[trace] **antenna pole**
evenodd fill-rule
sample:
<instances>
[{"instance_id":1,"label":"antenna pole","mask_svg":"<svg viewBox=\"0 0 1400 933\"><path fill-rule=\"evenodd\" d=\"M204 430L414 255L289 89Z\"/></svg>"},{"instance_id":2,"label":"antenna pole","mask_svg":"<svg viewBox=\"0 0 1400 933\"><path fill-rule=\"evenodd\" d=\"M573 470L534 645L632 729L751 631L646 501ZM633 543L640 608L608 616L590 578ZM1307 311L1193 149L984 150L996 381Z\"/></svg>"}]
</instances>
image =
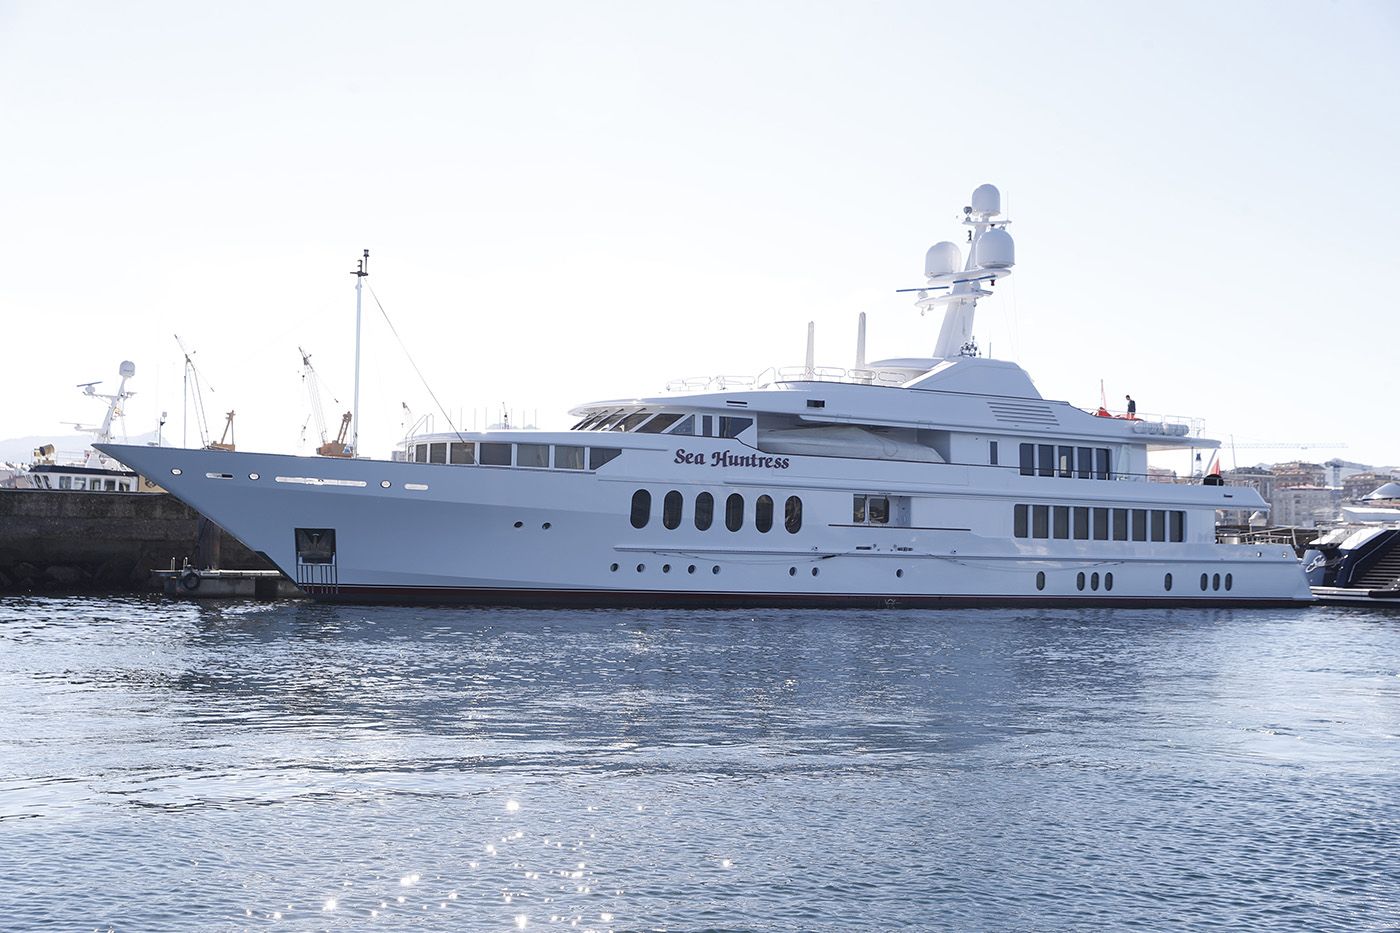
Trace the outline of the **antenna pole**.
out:
<instances>
[{"instance_id":1,"label":"antenna pole","mask_svg":"<svg viewBox=\"0 0 1400 933\"><path fill-rule=\"evenodd\" d=\"M358 433L360 424L359 411L361 342L362 296L363 279L368 275L367 267L370 252L366 248L363 252L363 258L358 261L358 268L352 273L357 277L356 286L356 315L353 410L352 421L353 427L350 444L352 455L358 456Z\"/></svg>"}]
</instances>

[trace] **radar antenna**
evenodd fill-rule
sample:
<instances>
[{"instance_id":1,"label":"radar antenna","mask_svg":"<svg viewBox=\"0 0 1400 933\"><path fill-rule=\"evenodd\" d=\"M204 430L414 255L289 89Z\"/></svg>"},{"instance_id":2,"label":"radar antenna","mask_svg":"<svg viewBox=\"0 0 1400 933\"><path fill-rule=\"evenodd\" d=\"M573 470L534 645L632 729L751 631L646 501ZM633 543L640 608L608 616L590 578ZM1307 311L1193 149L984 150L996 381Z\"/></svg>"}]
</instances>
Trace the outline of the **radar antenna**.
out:
<instances>
[{"instance_id":1,"label":"radar antenna","mask_svg":"<svg viewBox=\"0 0 1400 933\"><path fill-rule=\"evenodd\" d=\"M1000 192L993 185L983 184L973 192L971 205L964 207L963 224L968 225L969 248L965 264L958 245L947 240L936 244L927 251L925 264L926 286L896 290L901 293L917 292L916 305L924 312L939 306L947 306L933 355L938 358L978 355L978 350L972 332L977 300L992 294L982 286L992 287L998 279L1008 276L1014 263L1014 243L1005 228L1011 221L998 218L1001 213Z\"/></svg>"}]
</instances>

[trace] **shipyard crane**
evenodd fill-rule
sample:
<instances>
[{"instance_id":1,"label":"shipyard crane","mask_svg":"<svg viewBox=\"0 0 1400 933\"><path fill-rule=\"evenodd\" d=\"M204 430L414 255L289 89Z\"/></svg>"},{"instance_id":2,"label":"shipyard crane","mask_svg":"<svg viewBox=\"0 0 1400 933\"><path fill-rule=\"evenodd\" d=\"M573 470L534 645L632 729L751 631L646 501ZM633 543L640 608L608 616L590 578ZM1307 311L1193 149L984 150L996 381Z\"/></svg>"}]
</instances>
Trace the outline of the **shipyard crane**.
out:
<instances>
[{"instance_id":1,"label":"shipyard crane","mask_svg":"<svg viewBox=\"0 0 1400 933\"><path fill-rule=\"evenodd\" d=\"M233 435L233 428L235 411L231 410L226 413L226 421L223 433L219 441L209 443L208 448L230 451L234 451L236 448Z\"/></svg>"},{"instance_id":2,"label":"shipyard crane","mask_svg":"<svg viewBox=\"0 0 1400 933\"><path fill-rule=\"evenodd\" d=\"M302 380L306 388L311 409L311 416L315 423L320 442L316 451L318 455L332 457L350 457L350 449L346 441L352 418L351 412L346 412L343 416L337 437L333 441L329 439L322 406L319 378L312 365L309 353L299 347L303 362ZM338 399L332 399L338 405Z\"/></svg>"}]
</instances>

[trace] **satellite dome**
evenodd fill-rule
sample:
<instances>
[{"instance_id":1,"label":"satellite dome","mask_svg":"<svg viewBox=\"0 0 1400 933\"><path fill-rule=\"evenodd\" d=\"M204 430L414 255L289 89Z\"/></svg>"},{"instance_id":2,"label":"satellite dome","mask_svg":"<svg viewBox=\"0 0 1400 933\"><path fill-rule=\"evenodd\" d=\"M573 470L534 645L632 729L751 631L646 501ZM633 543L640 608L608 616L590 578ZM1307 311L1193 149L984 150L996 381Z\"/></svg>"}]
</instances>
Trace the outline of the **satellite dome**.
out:
<instances>
[{"instance_id":1,"label":"satellite dome","mask_svg":"<svg viewBox=\"0 0 1400 933\"><path fill-rule=\"evenodd\" d=\"M961 252L957 244L949 241L942 241L929 248L926 254L925 267L925 273L927 277L931 278L960 271L962 263Z\"/></svg>"},{"instance_id":2,"label":"satellite dome","mask_svg":"<svg viewBox=\"0 0 1400 933\"><path fill-rule=\"evenodd\" d=\"M983 184L974 190L971 201L972 210L977 213L996 214L1001 213L1001 206L1000 191L992 184Z\"/></svg>"},{"instance_id":3,"label":"satellite dome","mask_svg":"<svg viewBox=\"0 0 1400 933\"><path fill-rule=\"evenodd\" d=\"M976 263L979 267L989 269L1004 269L1012 267L1015 263L1013 238L1004 228L993 228L985 231L976 241Z\"/></svg>"},{"instance_id":4,"label":"satellite dome","mask_svg":"<svg viewBox=\"0 0 1400 933\"><path fill-rule=\"evenodd\" d=\"M121 363L119 369L119 375L126 378L134 377L135 373L135 367L133 362L128 360Z\"/></svg>"}]
</instances>

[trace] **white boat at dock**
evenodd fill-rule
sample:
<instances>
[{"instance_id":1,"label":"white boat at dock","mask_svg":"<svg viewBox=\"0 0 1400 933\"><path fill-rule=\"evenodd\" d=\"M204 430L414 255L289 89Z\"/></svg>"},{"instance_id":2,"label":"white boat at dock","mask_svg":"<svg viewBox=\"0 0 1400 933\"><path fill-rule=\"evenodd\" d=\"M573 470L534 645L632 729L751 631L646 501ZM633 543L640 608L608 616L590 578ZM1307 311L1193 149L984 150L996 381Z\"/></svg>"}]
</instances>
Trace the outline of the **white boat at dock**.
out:
<instances>
[{"instance_id":1,"label":"white boat at dock","mask_svg":"<svg viewBox=\"0 0 1400 933\"><path fill-rule=\"evenodd\" d=\"M768 373L750 383L690 380L666 393L591 402L573 409L578 422L568 431L439 432L410 438L401 457L390 460L310 458L261 453L101 445L102 451L147 475L269 559L317 600L597 606L1303 605L1311 595L1291 547L1217 543L1216 512L1267 509L1256 490L1215 484L1152 482L1148 451L1216 448L1189 419L1117 416L1043 398L1019 365L977 355L972 333L976 305L1015 263L997 188L984 184L965 209L969 254L947 241L927 251L924 283L910 290L919 308L946 313L932 356L865 363L862 338L854 367L835 370L806 365Z\"/></svg>"}]
</instances>

